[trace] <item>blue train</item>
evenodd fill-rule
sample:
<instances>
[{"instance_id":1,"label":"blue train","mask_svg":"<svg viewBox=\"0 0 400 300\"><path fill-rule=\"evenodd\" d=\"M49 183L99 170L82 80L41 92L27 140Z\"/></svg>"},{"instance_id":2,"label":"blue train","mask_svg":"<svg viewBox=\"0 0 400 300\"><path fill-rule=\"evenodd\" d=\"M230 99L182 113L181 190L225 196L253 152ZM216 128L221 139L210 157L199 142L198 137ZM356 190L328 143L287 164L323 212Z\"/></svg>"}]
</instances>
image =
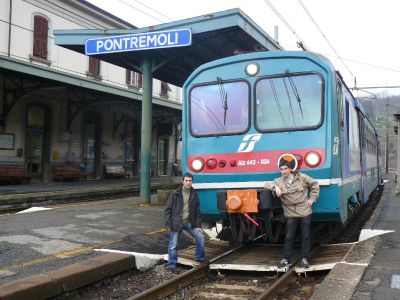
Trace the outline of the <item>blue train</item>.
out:
<instances>
[{"instance_id":1,"label":"blue train","mask_svg":"<svg viewBox=\"0 0 400 300\"><path fill-rule=\"evenodd\" d=\"M272 243L278 241L285 222L279 200L263 189L265 183L279 176L277 165L281 159L292 161L297 169L318 180L321 190L320 196L313 208L313 222L344 223L368 200L369 196L381 182L378 136L372 124L367 118L359 100L355 99L329 60L320 55L306 52L267 51L243 54L214 61L203 65L196 69L187 80L183 88L184 103L183 108L183 126L182 170L194 173L194 187L198 190L203 220L212 224L220 220L234 240L241 242L263 233Z\"/></svg>"}]
</instances>

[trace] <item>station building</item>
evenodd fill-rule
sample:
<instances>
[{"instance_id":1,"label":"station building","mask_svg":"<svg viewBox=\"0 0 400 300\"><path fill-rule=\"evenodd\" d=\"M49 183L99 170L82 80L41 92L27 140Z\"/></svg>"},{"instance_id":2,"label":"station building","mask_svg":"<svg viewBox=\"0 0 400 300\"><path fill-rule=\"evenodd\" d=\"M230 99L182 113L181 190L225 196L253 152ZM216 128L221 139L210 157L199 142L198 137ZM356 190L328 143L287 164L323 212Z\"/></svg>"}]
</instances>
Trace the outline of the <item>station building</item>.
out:
<instances>
[{"instance_id":1,"label":"station building","mask_svg":"<svg viewBox=\"0 0 400 300\"><path fill-rule=\"evenodd\" d=\"M43 181L53 181L53 170L55 165L79 165L80 169L88 174L88 178L98 179L104 177L105 166L115 166L122 167L133 176L139 175L142 80L142 74L54 45L53 29L136 29L136 27L83 0L8 0L0 2L0 165L22 165L26 173L34 180ZM175 175L180 165L180 159L181 89L171 84L153 79L152 153L151 176Z\"/></svg>"}]
</instances>

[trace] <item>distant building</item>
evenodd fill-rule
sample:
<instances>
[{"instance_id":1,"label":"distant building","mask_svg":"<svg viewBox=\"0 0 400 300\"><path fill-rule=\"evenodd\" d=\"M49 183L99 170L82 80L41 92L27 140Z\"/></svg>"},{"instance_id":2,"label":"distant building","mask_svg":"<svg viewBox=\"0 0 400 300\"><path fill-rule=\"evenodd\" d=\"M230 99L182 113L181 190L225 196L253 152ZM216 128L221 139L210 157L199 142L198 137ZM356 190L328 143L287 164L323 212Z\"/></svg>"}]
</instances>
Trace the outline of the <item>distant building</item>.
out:
<instances>
[{"instance_id":1,"label":"distant building","mask_svg":"<svg viewBox=\"0 0 400 300\"><path fill-rule=\"evenodd\" d=\"M140 74L54 45L53 29L77 29L106 28L134 29L134 26L83 0L11 0L0 2L0 164L23 165L27 174L38 180L53 180L53 165L78 165L89 174L89 178L102 178L105 165L123 166L125 170L136 176L139 170L142 79ZM174 164L178 159L179 127L181 116L181 89L164 82L153 80L153 113L152 176L169 175L174 171Z\"/></svg>"}]
</instances>

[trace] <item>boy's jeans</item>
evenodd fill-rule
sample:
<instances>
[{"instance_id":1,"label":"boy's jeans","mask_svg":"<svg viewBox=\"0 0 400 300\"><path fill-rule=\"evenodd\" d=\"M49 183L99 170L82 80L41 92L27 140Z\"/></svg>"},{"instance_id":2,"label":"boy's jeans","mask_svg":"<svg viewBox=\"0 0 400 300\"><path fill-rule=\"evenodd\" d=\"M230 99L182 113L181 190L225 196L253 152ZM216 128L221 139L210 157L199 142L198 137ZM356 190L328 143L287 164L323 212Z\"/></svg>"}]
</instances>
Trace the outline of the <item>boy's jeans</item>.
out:
<instances>
[{"instance_id":1,"label":"boy's jeans","mask_svg":"<svg viewBox=\"0 0 400 300\"><path fill-rule=\"evenodd\" d=\"M178 238L181 231L185 230L191 234L195 239L196 243L196 247L195 260L198 261L202 261L205 259L204 246L204 237L202 233L198 230L194 228L192 228L190 223L186 223L181 225L180 231L170 231L170 238L168 248L168 267L172 268L176 267L177 262L178 258L177 251Z\"/></svg>"}]
</instances>

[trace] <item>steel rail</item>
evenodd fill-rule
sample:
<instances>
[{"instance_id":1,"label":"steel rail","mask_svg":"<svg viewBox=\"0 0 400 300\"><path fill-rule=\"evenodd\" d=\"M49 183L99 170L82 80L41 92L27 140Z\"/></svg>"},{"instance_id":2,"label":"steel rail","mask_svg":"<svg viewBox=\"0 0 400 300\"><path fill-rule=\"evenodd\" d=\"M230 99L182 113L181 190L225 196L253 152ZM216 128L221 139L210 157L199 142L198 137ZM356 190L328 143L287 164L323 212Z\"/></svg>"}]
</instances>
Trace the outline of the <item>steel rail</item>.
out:
<instances>
[{"instance_id":1,"label":"steel rail","mask_svg":"<svg viewBox=\"0 0 400 300\"><path fill-rule=\"evenodd\" d=\"M257 298L257 300L272 299L274 299L279 291L280 288L290 282L291 278L292 279L295 272L296 267L300 265L299 258L292 267L269 287L266 291ZM320 246L316 246L310 253L310 257L311 257L320 250Z\"/></svg>"},{"instance_id":2,"label":"steel rail","mask_svg":"<svg viewBox=\"0 0 400 300\"><path fill-rule=\"evenodd\" d=\"M209 273L209 264L215 262L245 246L242 244L212 259L206 264L202 264L169 280L162 283L142 292L131 297L125 300L150 299L159 299L166 296L170 295L176 291L180 288L184 287L189 285L195 281L205 276Z\"/></svg>"}]
</instances>

